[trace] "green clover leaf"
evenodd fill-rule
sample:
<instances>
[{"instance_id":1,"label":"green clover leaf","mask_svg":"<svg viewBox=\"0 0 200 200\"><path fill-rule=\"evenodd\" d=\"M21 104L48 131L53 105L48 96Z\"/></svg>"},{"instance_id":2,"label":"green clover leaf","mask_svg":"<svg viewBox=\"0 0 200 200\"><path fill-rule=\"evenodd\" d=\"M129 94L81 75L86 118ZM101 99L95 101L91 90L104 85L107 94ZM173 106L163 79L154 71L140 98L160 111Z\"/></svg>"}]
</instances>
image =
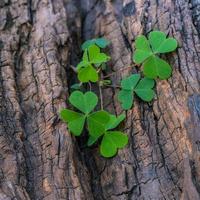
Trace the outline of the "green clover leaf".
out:
<instances>
[{"instance_id":1,"label":"green clover leaf","mask_svg":"<svg viewBox=\"0 0 200 200\"><path fill-rule=\"evenodd\" d=\"M131 108L133 103L134 96L133 95L133 91L137 84L140 79L140 74L134 74L126 78L122 79L121 83L121 87L122 89L118 94L118 99L122 104L122 108L125 110L127 110Z\"/></svg>"},{"instance_id":2,"label":"green clover leaf","mask_svg":"<svg viewBox=\"0 0 200 200\"><path fill-rule=\"evenodd\" d=\"M122 79L121 83L121 87L125 90L133 90L140 79L140 74L136 74L132 75L126 78Z\"/></svg>"},{"instance_id":3,"label":"green clover leaf","mask_svg":"<svg viewBox=\"0 0 200 200\"><path fill-rule=\"evenodd\" d=\"M112 157L117 153L117 149L122 148L128 143L128 139L127 135L126 135L119 131L107 131L104 135L104 136L101 143L100 150L101 155L108 158L111 157Z\"/></svg>"},{"instance_id":4,"label":"green clover leaf","mask_svg":"<svg viewBox=\"0 0 200 200\"><path fill-rule=\"evenodd\" d=\"M125 119L125 115L123 114L122 114L117 117L114 115L110 115L110 119L107 123L105 127L106 132L108 130L110 130L115 128Z\"/></svg>"},{"instance_id":5,"label":"green clover leaf","mask_svg":"<svg viewBox=\"0 0 200 200\"><path fill-rule=\"evenodd\" d=\"M153 54L160 53L166 53L174 51L177 47L177 41L173 38L166 38L166 34L160 31L152 31L154 32L150 32L149 37L148 36L153 52L155 53Z\"/></svg>"},{"instance_id":6,"label":"green clover leaf","mask_svg":"<svg viewBox=\"0 0 200 200\"><path fill-rule=\"evenodd\" d=\"M99 138L100 137L97 137L89 135L88 142L87 140L87 145L88 147L91 146L95 143L96 143Z\"/></svg>"},{"instance_id":7,"label":"green clover leaf","mask_svg":"<svg viewBox=\"0 0 200 200\"><path fill-rule=\"evenodd\" d=\"M153 54L152 50L151 50L149 42L145 36L141 35L142 36L137 37L135 43L136 50L134 54L133 59L136 64L140 64L141 63L145 60L150 56Z\"/></svg>"},{"instance_id":8,"label":"green clover leaf","mask_svg":"<svg viewBox=\"0 0 200 200\"><path fill-rule=\"evenodd\" d=\"M85 122L85 115L84 115L80 113L75 112L67 109L63 109L62 111L61 109L60 115L61 119L65 122L68 123L68 127L71 132L76 136L79 136L81 133L83 129Z\"/></svg>"},{"instance_id":9,"label":"green clover leaf","mask_svg":"<svg viewBox=\"0 0 200 200\"><path fill-rule=\"evenodd\" d=\"M172 72L172 69L168 63L162 59L154 55L153 55L146 60L143 65L143 72L146 77L151 78L153 79L157 77L157 76L162 80L166 79L170 77Z\"/></svg>"},{"instance_id":10,"label":"green clover leaf","mask_svg":"<svg viewBox=\"0 0 200 200\"><path fill-rule=\"evenodd\" d=\"M88 126L89 134L94 137L97 138L99 138L105 131L105 126L108 122L110 118L110 116L107 112L103 111L97 111L99 112L92 113L92 114L88 116Z\"/></svg>"},{"instance_id":11,"label":"green clover leaf","mask_svg":"<svg viewBox=\"0 0 200 200\"><path fill-rule=\"evenodd\" d=\"M135 92L137 96L141 98L144 101L148 102L152 100L155 94L155 93L152 88L154 87L154 80L152 79L146 78L146 77L140 80L140 75L138 74L134 74L126 78L121 81L121 88L122 88L118 95L118 100L121 102L122 106L123 109L126 110L130 109L132 107L134 98L134 94L133 93Z\"/></svg>"},{"instance_id":12,"label":"green clover leaf","mask_svg":"<svg viewBox=\"0 0 200 200\"><path fill-rule=\"evenodd\" d=\"M156 56L157 54L166 53L174 51L177 47L177 41L173 38L166 38L166 34L162 32L158 31L154 31L149 34L148 39L144 36L142 35L136 38L135 45L136 49L134 54L133 56L133 60L136 64L140 64L143 63L144 71L144 75L149 78L153 78L154 79L158 77L161 79L166 79L170 77L171 75L172 70L170 65L162 59Z\"/></svg>"},{"instance_id":13,"label":"green clover leaf","mask_svg":"<svg viewBox=\"0 0 200 200\"><path fill-rule=\"evenodd\" d=\"M121 103L122 108L125 110L129 110L132 106L134 98L132 90L125 90L123 89L119 91L118 95L118 99Z\"/></svg>"},{"instance_id":14,"label":"green clover leaf","mask_svg":"<svg viewBox=\"0 0 200 200\"><path fill-rule=\"evenodd\" d=\"M76 91L72 93L69 98L69 102L75 107L79 110L86 114L90 113L96 106L98 102L98 99L95 93L91 92L86 92L84 95L83 93L79 91Z\"/></svg>"},{"instance_id":15,"label":"green clover leaf","mask_svg":"<svg viewBox=\"0 0 200 200\"><path fill-rule=\"evenodd\" d=\"M101 48L104 48L110 44L110 43L107 39L103 38L98 38L96 39L88 40L83 43L81 47L83 51L84 50L88 48L88 47L94 44L95 44Z\"/></svg>"},{"instance_id":16,"label":"green clover leaf","mask_svg":"<svg viewBox=\"0 0 200 200\"><path fill-rule=\"evenodd\" d=\"M153 79L151 79L144 77L146 78L141 79L135 88L134 91L137 95L139 97L144 101L149 102L154 98L155 94L154 90L152 88L154 87L155 83Z\"/></svg>"},{"instance_id":17,"label":"green clover leaf","mask_svg":"<svg viewBox=\"0 0 200 200\"><path fill-rule=\"evenodd\" d=\"M97 82L99 78L98 76L98 72L96 70L92 65L88 65L88 66L85 67L85 66L78 69L78 77L79 81L81 81L83 83L89 82L89 81L93 82Z\"/></svg>"}]
</instances>

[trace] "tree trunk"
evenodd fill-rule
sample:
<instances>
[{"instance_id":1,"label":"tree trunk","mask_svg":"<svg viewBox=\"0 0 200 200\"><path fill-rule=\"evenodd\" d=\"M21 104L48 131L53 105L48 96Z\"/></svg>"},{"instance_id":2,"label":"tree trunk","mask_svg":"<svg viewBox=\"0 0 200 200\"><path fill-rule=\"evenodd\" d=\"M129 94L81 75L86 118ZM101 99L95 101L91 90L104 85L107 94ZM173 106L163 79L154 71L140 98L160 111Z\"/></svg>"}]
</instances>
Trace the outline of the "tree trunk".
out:
<instances>
[{"instance_id":1,"label":"tree trunk","mask_svg":"<svg viewBox=\"0 0 200 200\"><path fill-rule=\"evenodd\" d=\"M200 0L194 0L30 0L0 0L0 200L96 200L186 200L200 200L200 49ZM164 57L173 67L173 75L168 81L157 81L156 92L156 98L151 104L143 103L136 100L134 108L126 113L127 119L124 124L124 129L129 138L129 145L119 152L117 156L111 159L105 159L100 156L98 147L86 148L84 138L77 139L67 132L66 126L59 118L58 113L60 109L68 106L66 100L69 94L70 85L76 82L76 76L69 66L77 64L81 57L80 45L84 40L96 37L103 36L110 40L111 44L107 50L113 59L109 64L107 73L117 71L112 78L113 84L118 84L121 78L139 70L138 68L129 69L118 72L120 68L132 65L133 42L138 34L146 34L152 30L160 30L176 38L179 44L177 51ZM105 109L117 114L122 112L114 89L105 89L103 93Z\"/></svg>"}]
</instances>

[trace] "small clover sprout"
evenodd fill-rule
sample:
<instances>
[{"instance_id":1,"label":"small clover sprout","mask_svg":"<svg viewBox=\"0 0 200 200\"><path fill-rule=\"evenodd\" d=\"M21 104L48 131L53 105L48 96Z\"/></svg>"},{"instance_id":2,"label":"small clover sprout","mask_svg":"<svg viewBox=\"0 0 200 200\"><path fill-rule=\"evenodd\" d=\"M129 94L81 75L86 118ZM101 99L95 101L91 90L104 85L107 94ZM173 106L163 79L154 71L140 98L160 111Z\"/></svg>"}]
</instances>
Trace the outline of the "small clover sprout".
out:
<instances>
[{"instance_id":1,"label":"small clover sprout","mask_svg":"<svg viewBox=\"0 0 200 200\"><path fill-rule=\"evenodd\" d=\"M83 83L91 81L92 82L97 82L98 80L98 73L96 68L100 67L103 63L107 62L110 58L110 57L105 54L100 52L100 48L94 44L92 44L86 49L84 51L83 57L81 62L77 65L78 75L78 79Z\"/></svg>"}]
</instances>

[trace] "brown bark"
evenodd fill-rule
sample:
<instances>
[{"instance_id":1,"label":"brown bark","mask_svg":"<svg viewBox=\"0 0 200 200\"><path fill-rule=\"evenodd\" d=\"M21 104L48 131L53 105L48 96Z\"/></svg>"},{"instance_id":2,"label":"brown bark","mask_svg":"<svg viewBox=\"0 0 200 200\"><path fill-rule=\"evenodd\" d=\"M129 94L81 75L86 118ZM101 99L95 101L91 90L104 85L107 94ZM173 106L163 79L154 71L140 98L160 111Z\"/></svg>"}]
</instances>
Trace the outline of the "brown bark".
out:
<instances>
[{"instance_id":1,"label":"brown bark","mask_svg":"<svg viewBox=\"0 0 200 200\"><path fill-rule=\"evenodd\" d=\"M41 200L59 200L63 199L76 200L149 200L169 200L173 199L188 200L200 200L200 94L200 0L192 0L98 0L0 0L0 200ZM124 128L129 137L130 142L126 149L120 150L117 156L111 159L102 158L97 147L85 148L85 138L78 139L73 137L67 132L65 124L60 121L58 114L60 109L67 106L66 102L70 86L76 79L69 66L76 65L81 56L80 45L84 40L100 36L104 36L112 42L108 50L113 60L109 63L108 73L132 65L131 57L134 50L133 41L138 34L146 34L154 29L163 31L177 39L179 43L178 51L164 57L173 67L173 75L168 81L157 81L156 92L156 99L150 104L140 102L135 99L135 107L127 113L127 118ZM104 99L104 107L114 113L118 114L122 111L117 100L116 91L112 89L105 89L103 93ZM115 74L112 78L113 84L118 84L122 77L131 73L131 69ZM139 71L135 67L132 72Z\"/></svg>"}]
</instances>

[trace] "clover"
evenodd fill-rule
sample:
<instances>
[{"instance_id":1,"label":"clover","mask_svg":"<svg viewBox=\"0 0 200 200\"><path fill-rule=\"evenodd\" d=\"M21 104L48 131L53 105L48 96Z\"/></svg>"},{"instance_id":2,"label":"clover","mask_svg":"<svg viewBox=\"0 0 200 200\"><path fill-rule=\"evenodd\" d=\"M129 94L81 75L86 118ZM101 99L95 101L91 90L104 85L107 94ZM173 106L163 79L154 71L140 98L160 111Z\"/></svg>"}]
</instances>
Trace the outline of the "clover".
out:
<instances>
[{"instance_id":1,"label":"clover","mask_svg":"<svg viewBox=\"0 0 200 200\"><path fill-rule=\"evenodd\" d=\"M125 118L124 114L117 116L111 114L103 110L104 104L103 99L104 101L102 89L108 87L119 88L119 86L112 85L112 81L109 79L105 79L115 74L113 72L105 76L102 72L106 72L106 62L109 61L110 57L100 51L100 48L105 48L109 43L105 38L99 38L85 41L82 46L83 56L75 71L77 74L80 82L71 85L71 91L73 91L69 97L70 104L74 107L73 110L67 109L62 109L60 112L60 118L66 122L69 130L73 135L78 136L85 130L89 137L86 145L90 146L100 140L100 154L104 157L109 158L115 155L119 149L125 147L128 142L128 137L119 129L115 130ZM133 74L121 80L120 90L118 94L118 99L121 103L122 109L127 110L133 106L135 95L145 102L149 102L155 97L154 86L156 78L165 79L171 77L172 69L168 63L159 57L160 54L174 51L177 47L177 41L172 38L167 38L165 33L158 31L154 31L149 34L148 39L142 35L136 38L135 45L136 49L133 56L134 63L142 64L144 78L139 74ZM97 90L98 87L101 110L97 111L94 111L98 101L98 97L92 90ZM75 91L73 90L87 89L83 83L88 83L90 90L89 92L83 93L80 91ZM96 87L93 88L90 82L97 82ZM120 69L120 71L126 69L126 67Z\"/></svg>"},{"instance_id":2,"label":"clover","mask_svg":"<svg viewBox=\"0 0 200 200\"><path fill-rule=\"evenodd\" d=\"M82 132L85 124L86 119L89 127L92 131L94 126L96 128L95 133L98 134L103 130L105 124L106 124L110 117L108 113L104 111L103 110L91 113L91 111L93 111L96 106L98 102L98 99L95 93L91 92L86 92L84 95L81 91L76 91L71 94L69 98L69 102L77 109L82 112L81 113L73 111L73 110L66 109L62 109L60 113L60 115L61 119L67 123L69 129L75 136L79 136Z\"/></svg>"},{"instance_id":3,"label":"clover","mask_svg":"<svg viewBox=\"0 0 200 200\"><path fill-rule=\"evenodd\" d=\"M100 52L100 48L94 44L85 49L82 60L77 66L78 74L78 79L82 82L89 82L89 81L93 82L97 82L98 80L98 73L95 67L99 67L102 64L106 62L111 58L105 54Z\"/></svg>"},{"instance_id":4,"label":"clover","mask_svg":"<svg viewBox=\"0 0 200 200\"><path fill-rule=\"evenodd\" d=\"M148 39L143 35L137 37L135 43L136 50L134 53L133 57L133 61L137 64L143 64L143 72L146 77L155 79L155 78L159 77L161 79L166 79L170 77L172 72L172 69L170 65L164 60L158 57L159 54L166 53L174 51L177 47L177 41L173 38L166 38L166 34L162 32L158 31L154 31L149 33Z\"/></svg>"},{"instance_id":5,"label":"clover","mask_svg":"<svg viewBox=\"0 0 200 200\"><path fill-rule=\"evenodd\" d=\"M122 108L125 110L127 110L131 108L133 104L134 97L134 93L144 101L148 102L152 100L155 94L154 90L151 88L153 88L155 83L153 79L145 78L147 77L140 79L140 74L134 74L126 78L124 78L121 82L121 88L122 88L118 94L118 99L122 104Z\"/></svg>"},{"instance_id":6,"label":"clover","mask_svg":"<svg viewBox=\"0 0 200 200\"><path fill-rule=\"evenodd\" d=\"M117 152L117 150L124 147L128 142L128 137L123 132L119 131L113 131L111 130L115 128L125 119L125 115L123 114L121 114L121 115L117 117L114 115L110 115L110 119L104 126L104 130L101 131L103 132L98 132L101 134L97 134L93 132L90 132L90 134L87 145L90 146L94 144L101 136L102 138L102 140L100 146L100 152L102 156L106 157L110 157L114 156Z\"/></svg>"}]
</instances>

